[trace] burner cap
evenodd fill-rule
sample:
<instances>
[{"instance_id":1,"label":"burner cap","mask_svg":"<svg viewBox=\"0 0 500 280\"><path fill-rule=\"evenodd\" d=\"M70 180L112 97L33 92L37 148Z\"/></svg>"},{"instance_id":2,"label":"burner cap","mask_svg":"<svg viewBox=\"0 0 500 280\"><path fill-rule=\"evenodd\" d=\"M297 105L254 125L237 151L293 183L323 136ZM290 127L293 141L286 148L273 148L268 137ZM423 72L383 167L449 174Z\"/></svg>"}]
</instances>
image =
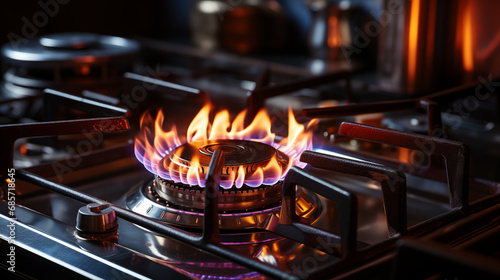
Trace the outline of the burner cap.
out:
<instances>
[{"instance_id":1,"label":"burner cap","mask_svg":"<svg viewBox=\"0 0 500 280\"><path fill-rule=\"evenodd\" d=\"M45 47L49 48L64 49L85 49L98 46L99 42L99 37L97 34L87 33L59 33L43 36L45 37L40 38L40 44Z\"/></svg>"},{"instance_id":2,"label":"burner cap","mask_svg":"<svg viewBox=\"0 0 500 280\"><path fill-rule=\"evenodd\" d=\"M212 155L218 149L224 151L225 163L222 172L221 182L226 180L233 174L237 173L242 166L247 176L253 174L260 167L264 167L269 163L271 159L275 158L284 170L288 164L289 159L287 155L267 144L258 142L243 140L231 140L225 139L223 140L217 140L197 141L184 144L178 147L171 152L162 160L162 164L174 180L177 177L185 176L192 163L192 161L195 157L199 163L199 170L201 178L205 177Z\"/></svg>"},{"instance_id":3,"label":"burner cap","mask_svg":"<svg viewBox=\"0 0 500 280\"><path fill-rule=\"evenodd\" d=\"M46 87L72 93L81 92L82 88L94 91L112 94L120 88L123 81L123 73L132 71L133 65L139 51L139 44L135 41L124 38L87 33L58 33L30 39L27 43L5 44L1 50L2 59L5 63L5 71L3 77L3 81L0 85L0 90L5 96L18 97L40 94Z\"/></svg>"},{"instance_id":4,"label":"burner cap","mask_svg":"<svg viewBox=\"0 0 500 280\"><path fill-rule=\"evenodd\" d=\"M199 141L187 143L176 148L173 152L175 155L181 159L189 162L194 156L198 157L201 165L208 166L210 162L212 155L216 150L220 149L224 152L225 160L226 158L225 166L258 165L268 162L272 157L276 155L277 150L271 146L263 143L244 140L210 140L206 141Z\"/></svg>"},{"instance_id":5,"label":"burner cap","mask_svg":"<svg viewBox=\"0 0 500 280\"><path fill-rule=\"evenodd\" d=\"M119 37L107 36L88 33L58 33L32 39L26 43L23 43L16 46L9 44L4 45L2 49L2 55L11 65L35 67L46 67L53 68L55 63L59 66L74 66L74 62L91 63L106 62L111 59L123 58L124 56L129 57L136 55L139 50L139 44L135 41Z\"/></svg>"}]
</instances>

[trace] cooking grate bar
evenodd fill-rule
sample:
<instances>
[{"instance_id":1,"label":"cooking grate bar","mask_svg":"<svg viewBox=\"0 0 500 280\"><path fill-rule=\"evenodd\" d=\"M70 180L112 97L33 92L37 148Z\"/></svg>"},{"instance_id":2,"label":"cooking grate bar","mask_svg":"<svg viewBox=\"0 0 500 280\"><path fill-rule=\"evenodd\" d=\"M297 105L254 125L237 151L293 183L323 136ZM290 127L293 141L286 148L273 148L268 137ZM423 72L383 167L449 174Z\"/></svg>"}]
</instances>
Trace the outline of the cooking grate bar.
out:
<instances>
[{"instance_id":1,"label":"cooking grate bar","mask_svg":"<svg viewBox=\"0 0 500 280\"><path fill-rule=\"evenodd\" d=\"M300 160L307 163L313 167L325 169L368 178L378 181L381 185L385 214L387 219L389 234L392 236L398 234L402 234L406 233L407 227L406 185L406 177L404 173L398 170L383 166L376 165L343 158L336 157L315 152L309 151L305 151L301 156Z\"/></svg>"}]
</instances>

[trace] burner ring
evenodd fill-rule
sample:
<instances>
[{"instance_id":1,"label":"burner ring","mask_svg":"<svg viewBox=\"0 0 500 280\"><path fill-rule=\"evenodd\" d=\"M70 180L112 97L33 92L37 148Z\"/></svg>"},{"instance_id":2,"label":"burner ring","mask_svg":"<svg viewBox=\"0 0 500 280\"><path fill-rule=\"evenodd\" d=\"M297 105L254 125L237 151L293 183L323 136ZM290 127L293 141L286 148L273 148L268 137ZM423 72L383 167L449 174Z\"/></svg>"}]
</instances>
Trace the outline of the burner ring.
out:
<instances>
[{"instance_id":1,"label":"burner ring","mask_svg":"<svg viewBox=\"0 0 500 280\"><path fill-rule=\"evenodd\" d=\"M256 188L243 186L241 189L226 189L220 188L218 199L219 209L225 211L242 211L261 208L277 203L281 198L281 187L282 183L281 181L271 186L264 186ZM168 202L182 207L187 209L191 208L200 210L203 209L205 200L205 192L204 188L197 186L191 186L164 179L158 176L156 176L153 186L160 197Z\"/></svg>"},{"instance_id":2,"label":"burner ring","mask_svg":"<svg viewBox=\"0 0 500 280\"><path fill-rule=\"evenodd\" d=\"M125 202L126 207L131 210L142 215L173 225L189 228L194 228L199 229L203 227L204 218L204 214L202 210L193 210L181 209L160 197L156 191L155 181L159 179L157 178L151 181L146 181L138 185L136 191L132 192L126 197ZM219 208L219 223L220 229L235 230L241 230L248 229L252 230L248 241L252 243L259 242L260 239L255 236L255 229L263 229L267 228L269 223L279 215L281 207L279 203L259 209L252 209L240 211L226 211ZM324 209L322 201L316 194L297 186L296 199L296 212L303 222L310 224L323 221L321 217L324 213ZM281 188L281 184L279 184L278 188ZM224 190L225 194L229 190ZM231 238L235 235L230 234Z\"/></svg>"},{"instance_id":3,"label":"burner ring","mask_svg":"<svg viewBox=\"0 0 500 280\"><path fill-rule=\"evenodd\" d=\"M113 95L118 94L123 82L123 74L131 71L140 49L139 43L125 38L87 33L56 33L32 38L25 43L15 46L8 44L3 46L0 51L1 58L4 62L3 80L0 86L0 90L10 97L21 97L41 94L45 88L49 88L71 93L80 93L82 88L92 91Z\"/></svg>"}]
</instances>

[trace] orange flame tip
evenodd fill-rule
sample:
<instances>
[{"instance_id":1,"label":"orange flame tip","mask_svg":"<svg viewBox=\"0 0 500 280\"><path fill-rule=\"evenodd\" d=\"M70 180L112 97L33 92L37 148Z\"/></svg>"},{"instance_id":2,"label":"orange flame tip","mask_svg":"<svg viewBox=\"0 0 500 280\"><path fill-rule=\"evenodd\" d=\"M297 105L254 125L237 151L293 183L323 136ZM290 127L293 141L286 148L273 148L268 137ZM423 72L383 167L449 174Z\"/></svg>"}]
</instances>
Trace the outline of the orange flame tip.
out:
<instances>
[{"instance_id":1,"label":"orange flame tip","mask_svg":"<svg viewBox=\"0 0 500 280\"><path fill-rule=\"evenodd\" d=\"M217 139L230 139L249 140L268 144L289 156L289 164L283 168L276 158L272 158L264 167L258 167L252 174L246 174L244 168L240 167L225 175L220 187L227 188L235 187L240 188L244 185L257 187L263 184L268 185L274 184L284 177L291 166L295 165L304 166L299 160L300 155L304 150L312 148L313 126L318 120L309 121L307 127L297 122L292 110L288 109L288 137L283 138L279 143L275 143L275 134L271 132L272 121L264 109L259 111L251 123L246 128L244 122L247 112L243 111L239 113L231 124L229 112L224 110L217 113L210 123L210 114L213 108L210 104L206 104L193 119L188 128L185 135L180 135L175 125L165 132L163 128L165 117L163 112L159 111L154 119L148 111L141 117L141 130L135 140L135 155L147 170L165 179L192 185L204 186L203 169L197 158L192 158L190 164L174 167L174 165L166 166L160 161L173 150L187 142L212 140Z\"/></svg>"}]
</instances>

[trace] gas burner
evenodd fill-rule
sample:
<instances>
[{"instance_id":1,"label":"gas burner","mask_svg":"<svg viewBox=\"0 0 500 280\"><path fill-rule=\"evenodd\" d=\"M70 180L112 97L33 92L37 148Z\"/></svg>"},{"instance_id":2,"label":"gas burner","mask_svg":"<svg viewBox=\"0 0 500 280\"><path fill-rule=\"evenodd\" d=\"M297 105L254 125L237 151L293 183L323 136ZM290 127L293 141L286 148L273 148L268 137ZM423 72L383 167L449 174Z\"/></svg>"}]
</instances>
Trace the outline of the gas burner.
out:
<instances>
[{"instance_id":1,"label":"gas burner","mask_svg":"<svg viewBox=\"0 0 500 280\"><path fill-rule=\"evenodd\" d=\"M141 187L131 196L127 198L127 206L133 210L147 216L181 226L199 228L203 224L204 190L202 186L183 183L188 175L189 168L196 168L199 176L204 178L214 150L224 150L225 162L221 178L221 185L218 198L220 214L220 227L226 229L264 228L269 221L270 216L280 212L281 186L283 182L279 181L272 184L260 184L256 186L251 186L244 184L238 187L233 185L234 179L239 170L243 170L246 179L268 165L271 160L276 160L282 169L286 168L289 162L289 157L280 151L269 145L263 143L245 140L234 140L224 139L189 142L179 146L166 155L161 162L169 171L169 175L178 180L165 179L157 175L153 181ZM301 216L316 220L321 210L321 204L317 196L304 190L299 190L296 199L300 207ZM250 185L251 181L245 180ZM196 164L192 163L196 158Z\"/></svg>"},{"instance_id":2,"label":"gas burner","mask_svg":"<svg viewBox=\"0 0 500 280\"><path fill-rule=\"evenodd\" d=\"M45 88L50 88L69 91L80 90L84 88L92 90L98 90L105 93L122 81L122 74L131 70L133 61L139 50L139 45L134 41L124 38L85 33L59 33L33 39L25 43L17 45L5 45L2 49L2 59L7 66L2 87L3 95L11 97L19 97L38 94Z\"/></svg>"},{"instance_id":3,"label":"gas burner","mask_svg":"<svg viewBox=\"0 0 500 280\"><path fill-rule=\"evenodd\" d=\"M156 175L154 180L143 186L127 200L127 205L130 209L153 218L186 227L201 227L203 219L203 211L205 200L205 190L204 186L183 183L195 167L199 176L204 178L214 150L223 150L225 157L225 164L222 171L221 184L218 199L220 223L221 228L232 229L265 228L271 216L279 213L280 209L281 190L282 182L278 181L272 184L260 184L256 186L250 186L252 181L246 179L265 167L272 160L276 160L282 169L287 168L289 157L272 146L258 142L243 140L232 140L224 139L189 142L179 146L162 159L161 165L168 167L170 177L175 179L166 179ZM321 210L321 204L317 196L304 190L299 189L296 201L300 207L301 216L316 220ZM238 185L234 179L243 170L246 184Z\"/></svg>"},{"instance_id":4,"label":"gas burner","mask_svg":"<svg viewBox=\"0 0 500 280\"><path fill-rule=\"evenodd\" d=\"M225 163L221 178L221 186L226 189L234 187L239 189L243 186L250 187L260 187L260 182L256 185L251 179L256 173L260 171L269 164L271 160L275 159L278 163L281 170L285 170L289 162L289 157L282 152L267 144L258 142L243 140L205 140L186 143L176 148L166 156L163 159L161 163L166 169L170 178L174 181L186 183L186 180L190 181L189 176L191 168L198 168L198 176L190 175L201 179L199 183L203 183L212 155L218 149L224 151ZM161 188L166 189L166 186L161 179L158 183ZM266 185L271 185L276 182L270 183L268 181ZM243 178L245 178L245 185L243 185ZM184 187L176 185L179 189ZM160 194L165 194L161 190ZM266 177L263 182L266 183Z\"/></svg>"}]
</instances>

